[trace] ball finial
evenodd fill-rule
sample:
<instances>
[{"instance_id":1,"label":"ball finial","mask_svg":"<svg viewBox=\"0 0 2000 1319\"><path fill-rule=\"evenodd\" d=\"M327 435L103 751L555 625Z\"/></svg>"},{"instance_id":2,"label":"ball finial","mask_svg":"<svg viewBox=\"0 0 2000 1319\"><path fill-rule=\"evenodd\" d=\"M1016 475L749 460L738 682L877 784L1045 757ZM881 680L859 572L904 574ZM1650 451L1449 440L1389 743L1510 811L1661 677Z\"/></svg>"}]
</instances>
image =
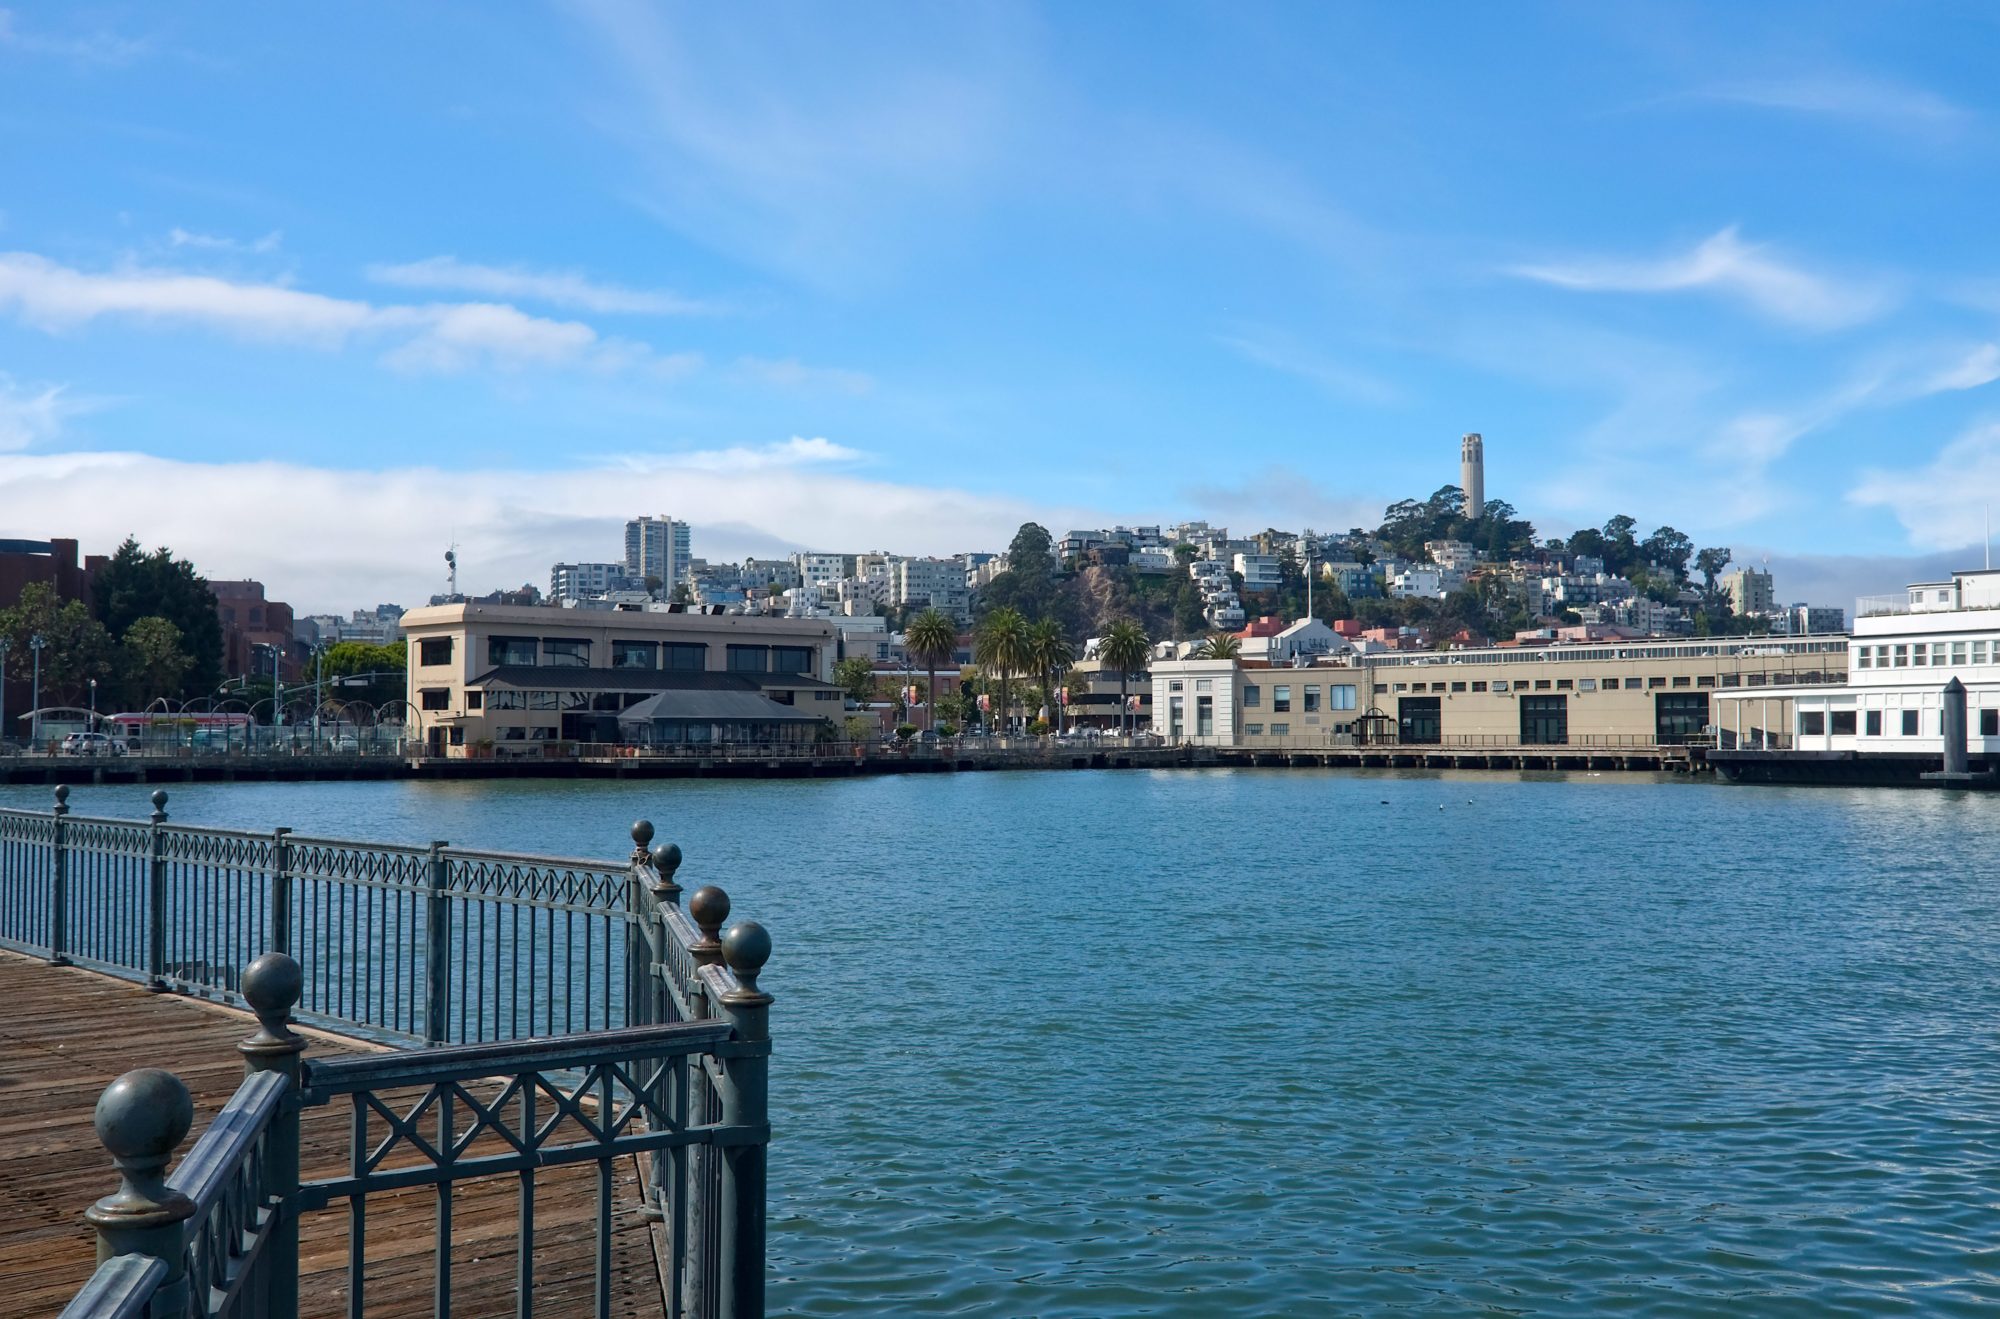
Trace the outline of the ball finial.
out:
<instances>
[{"instance_id":1,"label":"ball finial","mask_svg":"<svg viewBox=\"0 0 2000 1319\"><path fill-rule=\"evenodd\" d=\"M151 795L150 799L154 809L152 818L155 823L163 822L167 817L166 806L168 799L168 793L163 789L156 789Z\"/></svg>"},{"instance_id":2,"label":"ball finial","mask_svg":"<svg viewBox=\"0 0 2000 1319\"><path fill-rule=\"evenodd\" d=\"M739 988L725 995L725 1001L748 1005L767 1004L772 998L758 989L757 978L772 953L772 941L766 929L758 922L746 920L731 927L721 938L723 960L739 981Z\"/></svg>"},{"instance_id":3,"label":"ball finial","mask_svg":"<svg viewBox=\"0 0 2000 1319\"><path fill-rule=\"evenodd\" d=\"M715 885L706 885L694 892L689 899L689 912L701 935L688 949L702 964L712 964L720 960L721 946L718 935L730 912L730 901L725 891Z\"/></svg>"},{"instance_id":4,"label":"ball finial","mask_svg":"<svg viewBox=\"0 0 2000 1319\"><path fill-rule=\"evenodd\" d=\"M642 819L633 823L630 830L630 834L638 850L643 853L647 850L655 834L655 829L650 821Z\"/></svg>"},{"instance_id":5,"label":"ball finial","mask_svg":"<svg viewBox=\"0 0 2000 1319\"><path fill-rule=\"evenodd\" d=\"M100 1141L122 1168L162 1168L193 1126L194 1112L191 1094L177 1076L163 1069L149 1068L129 1072L116 1079L102 1094L95 1109L94 1126Z\"/></svg>"},{"instance_id":6,"label":"ball finial","mask_svg":"<svg viewBox=\"0 0 2000 1319\"><path fill-rule=\"evenodd\" d=\"M54 790L54 802L53 813L59 816L67 814L69 810L68 801L70 790L68 785L57 785Z\"/></svg>"},{"instance_id":7,"label":"ball finial","mask_svg":"<svg viewBox=\"0 0 2000 1319\"><path fill-rule=\"evenodd\" d=\"M653 866L663 879L671 879L683 861L682 849L676 844L669 842L652 849L651 858Z\"/></svg>"},{"instance_id":8,"label":"ball finial","mask_svg":"<svg viewBox=\"0 0 2000 1319\"><path fill-rule=\"evenodd\" d=\"M269 1018L286 1019L299 1000L303 987L303 973L300 964L290 956L281 952L267 952L253 961L244 971L241 984L243 997L261 1019Z\"/></svg>"}]
</instances>

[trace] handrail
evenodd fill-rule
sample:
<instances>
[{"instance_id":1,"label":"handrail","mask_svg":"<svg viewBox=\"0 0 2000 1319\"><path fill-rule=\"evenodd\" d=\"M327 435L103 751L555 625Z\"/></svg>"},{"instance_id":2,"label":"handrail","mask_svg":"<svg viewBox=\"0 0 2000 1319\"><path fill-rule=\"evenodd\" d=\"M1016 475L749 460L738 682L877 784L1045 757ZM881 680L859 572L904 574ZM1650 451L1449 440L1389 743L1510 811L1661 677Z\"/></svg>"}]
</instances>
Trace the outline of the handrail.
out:
<instances>
[{"instance_id":1,"label":"handrail","mask_svg":"<svg viewBox=\"0 0 2000 1319\"><path fill-rule=\"evenodd\" d=\"M732 1040L734 1031L727 1023L705 1021L634 1027L526 1040L445 1046L414 1052L359 1054L307 1062L302 1097L309 1106L354 1091L421 1082L438 1082L495 1076L521 1071L561 1071L608 1059L648 1056L677 1056L716 1049Z\"/></svg>"},{"instance_id":2,"label":"handrail","mask_svg":"<svg viewBox=\"0 0 2000 1319\"><path fill-rule=\"evenodd\" d=\"M140 1255L117 1255L100 1263L87 1283L61 1312L59 1319L150 1319L153 1313L152 1299L168 1275L168 1265L161 1259Z\"/></svg>"},{"instance_id":3,"label":"handrail","mask_svg":"<svg viewBox=\"0 0 2000 1319\"><path fill-rule=\"evenodd\" d=\"M288 1079L280 1072L260 1072L247 1077L173 1173L166 1184L188 1196L198 1217L212 1209L239 1165L265 1131L289 1089Z\"/></svg>"}]
</instances>

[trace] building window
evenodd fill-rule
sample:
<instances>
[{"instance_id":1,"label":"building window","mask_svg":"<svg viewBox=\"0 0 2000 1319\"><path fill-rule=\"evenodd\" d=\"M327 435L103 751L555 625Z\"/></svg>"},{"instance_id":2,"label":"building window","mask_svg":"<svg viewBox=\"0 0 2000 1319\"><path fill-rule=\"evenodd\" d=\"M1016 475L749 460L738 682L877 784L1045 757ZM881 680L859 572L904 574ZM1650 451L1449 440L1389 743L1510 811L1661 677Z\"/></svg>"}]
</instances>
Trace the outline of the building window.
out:
<instances>
[{"instance_id":1,"label":"building window","mask_svg":"<svg viewBox=\"0 0 2000 1319\"><path fill-rule=\"evenodd\" d=\"M815 651L809 647L798 647L776 646L771 650L771 672L783 674L808 674L812 671Z\"/></svg>"},{"instance_id":2,"label":"building window","mask_svg":"<svg viewBox=\"0 0 2000 1319\"><path fill-rule=\"evenodd\" d=\"M1644 680L1637 677L1629 677L1624 679L1624 689L1631 690L1641 689L1644 685Z\"/></svg>"},{"instance_id":3,"label":"building window","mask_svg":"<svg viewBox=\"0 0 2000 1319\"><path fill-rule=\"evenodd\" d=\"M1567 696L1522 696L1520 704L1520 736L1524 745L1565 745L1567 741Z\"/></svg>"},{"instance_id":4,"label":"building window","mask_svg":"<svg viewBox=\"0 0 2000 1319\"><path fill-rule=\"evenodd\" d=\"M1856 668L1861 669L1868 669L1872 667L1872 654L1873 648L1869 646L1862 646L1857 649L1857 659Z\"/></svg>"},{"instance_id":5,"label":"building window","mask_svg":"<svg viewBox=\"0 0 2000 1319\"><path fill-rule=\"evenodd\" d=\"M1196 735L1203 737L1212 736L1214 731L1213 723L1214 701L1212 696L1196 696Z\"/></svg>"},{"instance_id":6,"label":"building window","mask_svg":"<svg viewBox=\"0 0 2000 1319\"><path fill-rule=\"evenodd\" d=\"M1245 709L1256 708L1260 705L1261 694L1259 686L1246 684L1243 689L1242 704Z\"/></svg>"},{"instance_id":7,"label":"building window","mask_svg":"<svg viewBox=\"0 0 2000 1319\"><path fill-rule=\"evenodd\" d=\"M1801 711L1798 716L1800 736L1818 736L1825 733L1825 717L1822 711Z\"/></svg>"},{"instance_id":8,"label":"building window","mask_svg":"<svg viewBox=\"0 0 2000 1319\"><path fill-rule=\"evenodd\" d=\"M1550 690L1551 686L1550 680L1544 679L1534 681L1534 689L1540 691Z\"/></svg>"},{"instance_id":9,"label":"building window","mask_svg":"<svg viewBox=\"0 0 2000 1319\"><path fill-rule=\"evenodd\" d=\"M1558 679L1555 683L1556 690L1568 690L1573 688L1572 680L1564 679Z\"/></svg>"},{"instance_id":10,"label":"building window","mask_svg":"<svg viewBox=\"0 0 2000 1319\"><path fill-rule=\"evenodd\" d=\"M1169 737L1177 739L1183 736L1184 697L1176 695L1169 698Z\"/></svg>"},{"instance_id":11,"label":"building window","mask_svg":"<svg viewBox=\"0 0 2000 1319\"><path fill-rule=\"evenodd\" d=\"M1492 692L1503 694L1509 692L1509 682L1505 680L1495 680L1492 684Z\"/></svg>"},{"instance_id":12,"label":"building window","mask_svg":"<svg viewBox=\"0 0 2000 1319\"><path fill-rule=\"evenodd\" d=\"M1856 712L1852 710L1833 710L1830 715L1830 732L1836 736L1852 736L1856 734L1857 723Z\"/></svg>"},{"instance_id":13,"label":"building window","mask_svg":"<svg viewBox=\"0 0 2000 1319\"><path fill-rule=\"evenodd\" d=\"M1245 724L1243 731L1247 735L1255 736L1263 733L1263 725L1259 723Z\"/></svg>"},{"instance_id":14,"label":"building window","mask_svg":"<svg viewBox=\"0 0 2000 1319\"><path fill-rule=\"evenodd\" d=\"M769 646L738 645L727 645L727 669L732 672L767 672L769 665Z\"/></svg>"},{"instance_id":15,"label":"building window","mask_svg":"<svg viewBox=\"0 0 2000 1319\"><path fill-rule=\"evenodd\" d=\"M1971 642L1971 663L1975 665L1982 665L1987 663L1987 640L1975 640Z\"/></svg>"},{"instance_id":16,"label":"building window","mask_svg":"<svg viewBox=\"0 0 2000 1319\"><path fill-rule=\"evenodd\" d=\"M1893 662L1893 667L1899 668L1908 666L1909 661L1908 656L1909 647L1905 644L1899 644L1894 646L1892 654Z\"/></svg>"},{"instance_id":17,"label":"building window","mask_svg":"<svg viewBox=\"0 0 2000 1319\"><path fill-rule=\"evenodd\" d=\"M1979 710L1979 736L1984 737L1993 737L2000 736L2000 709L1987 708Z\"/></svg>"},{"instance_id":18,"label":"building window","mask_svg":"<svg viewBox=\"0 0 2000 1319\"><path fill-rule=\"evenodd\" d=\"M1212 690L1213 684L1213 680L1208 678L1197 678L1194 689L1198 692L1207 692Z\"/></svg>"},{"instance_id":19,"label":"building window","mask_svg":"<svg viewBox=\"0 0 2000 1319\"><path fill-rule=\"evenodd\" d=\"M526 693L518 690L502 689L491 692L487 707L490 711L527 709Z\"/></svg>"},{"instance_id":20,"label":"building window","mask_svg":"<svg viewBox=\"0 0 2000 1319\"><path fill-rule=\"evenodd\" d=\"M542 645L544 662L551 667L588 667L590 643L586 640L564 639L546 639Z\"/></svg>"},{"instance_id":21,"label":"building window","mask_svg":"<svg viewBox=\"0 0 2000 1319\"><path fill-rule=\"evenodd\" d=\"M1486 692L1488 688L1487 683L1483 681L1473 681L1470 685L1471 692L1476 693Z\"/></svg>"},{"instance_id":22,"label":"building window","mask_svg":"<svg viewBox=\"0 0 2000 1319\"><path fill-rule=\"evenodd\" d=\"M478 690L471 690L466 693L466 707L468 711L477 711L482 709L483 699L483 692Z\"/></svg>"},{"instance_id":23,"label":"building window","mask_svg":"<svg viewBox=\"0 0 2000 1319\"><path fill-rule=\"evenodd\" d=\"M1274 736L1289 736L1289 722L1275 722L1270 725L1270 733Z\"/></svg>"},{"instance_id":24,"label":"building window","mask_svg":"<svg viewBox=\"0 0 2000 1319\"><path fill-rule=\"evenodd\" d=\"M611 667L615 669L638 670L655 670L658 664L658 646L649 641L613 640L611 644Z\"/></svg>"},{"instance_id":25,"label":"building window","mask_svg":"<svg viewBox=\"0 0 2000 1319\"><path fill-rule=\"evenodd\" d=\"M465 742L465 730L463 726L453 726L449 731L449 744L461 747Z\"/></svg>"},{"instance_id":26,"label":"building window","mask_svg":"<svg viewBox=\"0 0 2000 1319\"><path fill-rule=\"evenodd\" d=\"M1467 683L1462 681L1455 681L1451 683L1450 690L1454 693L1463 693L1467 691Z\"/></svg>"},{"instance_id":27,"label":"building window","mask_svg":"<svg viewBox=\"0 0 2000 1319\"><path fill-rule=\"evenodd\" d=\"M1289 713L1291 709L1291 689L1289 685L1276 685L1273 690L1272 713L1276 714Z\"/></svg>"},{"instance_id":28,"label":"building window","mask_svg":"<svg viewBox=\"0 0 2000 1319\"><path fill-rule=\"evenodd\" d=\"M1316 713L1320 708L1320 690L1318 684L1303 686L1303 711L1307 713Z\"/></svg>"},{"instance_id":29,"label":"building window","mask_svg":"<svg viewBox=\"0 0 2000 1319\"><path fill-rule=\"evenodd\" d=\"M535 638L492 636L488 638L488 664L494 666L534 666L537 662L538 646Z\"/></svg>"},{"instance_id":30,"label":"building window","mask_svg":"<svg viewBox=\"0 0 2000 1319\"><path fill-rule=\"evenodd\" d=\"M420 692L420 707L428 711L438 711L449 710L449 688L426 688Z\"/></svg>"},{"instance_id":31,"label":"building window","mask_svg":"<svg viewBox=\"0 0 2000 1319\"><path fill-rule=\"evenodd\" d=\"M1716 676L1712 675L1703 675L1696 678L1696 686L1700 688L1714 688L1717 684Z\"/></svg>"},{"instance_id":32,"label":"building window","mask_svg":"<svg viewBox=\"0 0 2000 1319\"><path fill-rule=\"evenodd\" d=\"M1928 647L1923 644L1917 644L1912 647L1913 652L1911 662L1911 667L1923 667L1927 666Z\"/></svg>"},{"instance_id":33,"label":"building window","mask_svg":"<svg viewBox=\"0 0 2000 1319\"><path fill-rule=\"evenodd\" d=\"M668 642L663 645L662 669L673 671L701 671L706 669L706 655L707 647L705 643L682 643Z\"/></svg>"},{"instance_id":34,"label":"building window","mask_svg":"<svg viewBox=\"0 0 2000 1319\"><path fill-rule=\"evenodd\" d=\"M1869 710L1865 712L1864 725L1864 731L1866 736L1880 736L1882 732L1883 720L1881 710Z\"/></svg>"},{"instance_id":35,"label":"building window","mask_svg":"<svg viewBox=\"0 0 2000 1319\"><path fill-rule=\"evenodd\" d=\"M1676 676L1672 678L1671 685L1675 688L1686 688L1691 686L1691 678L1687 676Z\"/></svg>"},{"instance_id":36,"label":"building window","mask_svg":"<svg viewBox=\"0 0 2000 1319\"><path fill-rule=\"evenodd\" d=\"M1919 711L1913 710L1902 710L1901 715L1900 726L1902 735L1908 737L1919 735Z\"/></svg>"},{"instance_id":37,"label":"building window","mask_svg":"<svg viewBox=\"0 0 2000 1319\"><path fill-rule=\"evenodd\" d=\"M427 667L447 666L452 662L454 641L451 637L429 638L420 641L418 649L420 666Z\"/></svg>"},{"instance_id":38,"label":"building window","mask_svg":"<svg viewBox=\"0 0 2000 1319\"><path fill-rule=\"evenodd\" d=\"M1183 684L1182 680L1169 680L1168 684L1168 690L1171 694L1183 691Z\"/></svg>"},{"instance_id":39,"label":"building window","mask_svg":"<svg viewBox=\"0 0 2000 1319\"><path fill-rule=\"evenodd\" d=\"M1667 686L1667 680L1663 677L1650 677L1646 679L1646 685L1648 689L1652 689L1663 688Z\"/></svg>"},{"instance_id":40,"label":"building window","mask_svg":"<svg viewBox=\"0 0 2000 1319\"><path fill-rule=\"evenodd\" d=\"M1356 708L1356 687L1351 684L1334 684L1327 687L1328 708L1332 710L1352 710Z\"/></svg>"}]
</instances>

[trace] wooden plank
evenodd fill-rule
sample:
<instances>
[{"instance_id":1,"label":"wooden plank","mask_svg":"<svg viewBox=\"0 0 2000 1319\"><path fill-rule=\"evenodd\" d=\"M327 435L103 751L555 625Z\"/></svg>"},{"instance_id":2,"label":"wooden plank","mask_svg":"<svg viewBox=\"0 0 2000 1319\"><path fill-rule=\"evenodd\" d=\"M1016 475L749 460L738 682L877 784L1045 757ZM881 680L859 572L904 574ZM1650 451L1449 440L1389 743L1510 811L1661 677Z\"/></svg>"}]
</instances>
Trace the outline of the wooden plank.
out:
<instances>
[{"instance_id":1,"label":"wooden plank","mask_svg":"<svg viewBox=\"0 0 2000 1319\"><path fill-rule=\"evenodd\" d=\"M235 1045L255 1028L248 1014L210 1003L161 994L74 968L50 968L38 960L0 951L0 1149L8 1153L0 1199L0 1319L55 1314L81 1288L94 1268L94 1239L80 1215L95 1199L115 1189L117 1177L91 1126L98 1093L116 1076L137 1067L165 1067L180 1076L195 1097L197 1136L234 1091L243 1074ZM553 1316L589 1313L594 1287L596 1164L540 1171L536 1178L535 1310ZM460 1184L454 1189L454 1314L464 1316L507 1316L514 1312L518 1179L507 1176ZM368 1314L390 1319L431 1314L436 1194L429 1187L368 1198L365 1260ZM634 1159L614 1163L613 1222L614 1315L658 1319L665 1311L648 1225L638 1212L640 1183ZM349 1215L338 1203L301 1222L301 1312L310 1316L345 1314ZM302 1171L307 1178L346 1171L350 1108L341 1100L307 1112L302 1123ZM313 1055L372 1050L372 1045L311 1031ZM475 1148L504 1148L488 1134ZM435 1114L425 1118L426 1136L435 1133ZM455 1129L468 1129L462 1105Z\"/></svg>"}]
</instances>

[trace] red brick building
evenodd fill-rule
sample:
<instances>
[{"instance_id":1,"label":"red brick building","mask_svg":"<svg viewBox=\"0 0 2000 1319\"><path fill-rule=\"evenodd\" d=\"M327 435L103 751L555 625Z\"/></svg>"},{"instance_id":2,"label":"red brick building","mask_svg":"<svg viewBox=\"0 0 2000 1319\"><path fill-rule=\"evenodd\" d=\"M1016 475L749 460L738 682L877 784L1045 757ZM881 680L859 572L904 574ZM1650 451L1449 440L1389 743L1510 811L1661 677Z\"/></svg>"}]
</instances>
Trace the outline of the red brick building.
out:
<instances>
[{"instance_id":1,"label":"red brick building","mask_svg":"<svg viewBox=\"0 0 2000 1319\"><path fill-rule=\"evenodd\" d=\"M303 673L300 649L294 638L294 614L290 604L266 599L264 584L254 580L209 582L216 599L223 640L222 661L225 676L269 676L270 656L256 649L260 646L276 646L284 655L282 670L285 681L296 681Z\"/></svg>"},{"instance_id":2,"label":"red brick building","mask_svg":"<svg viewBox=\"0 0 2000 1319\"><path fill-rule=\"evenodd\" d=\"M33 540L0 538L0 609L16 607L26 586L36 583L49 584L63 602L74 599L93 606L95 576L107 563L107 556L93 555L79 559L79 543L72 539ZM9 713L7 723L16 724L14 716L29 709L32 684L27 677L6 680L4 704ZM26 656L8 656L7 669L27 672L28 662ZM5 736L18 732L18 728L8 730Z\"/></svg>"}]
</instances>

